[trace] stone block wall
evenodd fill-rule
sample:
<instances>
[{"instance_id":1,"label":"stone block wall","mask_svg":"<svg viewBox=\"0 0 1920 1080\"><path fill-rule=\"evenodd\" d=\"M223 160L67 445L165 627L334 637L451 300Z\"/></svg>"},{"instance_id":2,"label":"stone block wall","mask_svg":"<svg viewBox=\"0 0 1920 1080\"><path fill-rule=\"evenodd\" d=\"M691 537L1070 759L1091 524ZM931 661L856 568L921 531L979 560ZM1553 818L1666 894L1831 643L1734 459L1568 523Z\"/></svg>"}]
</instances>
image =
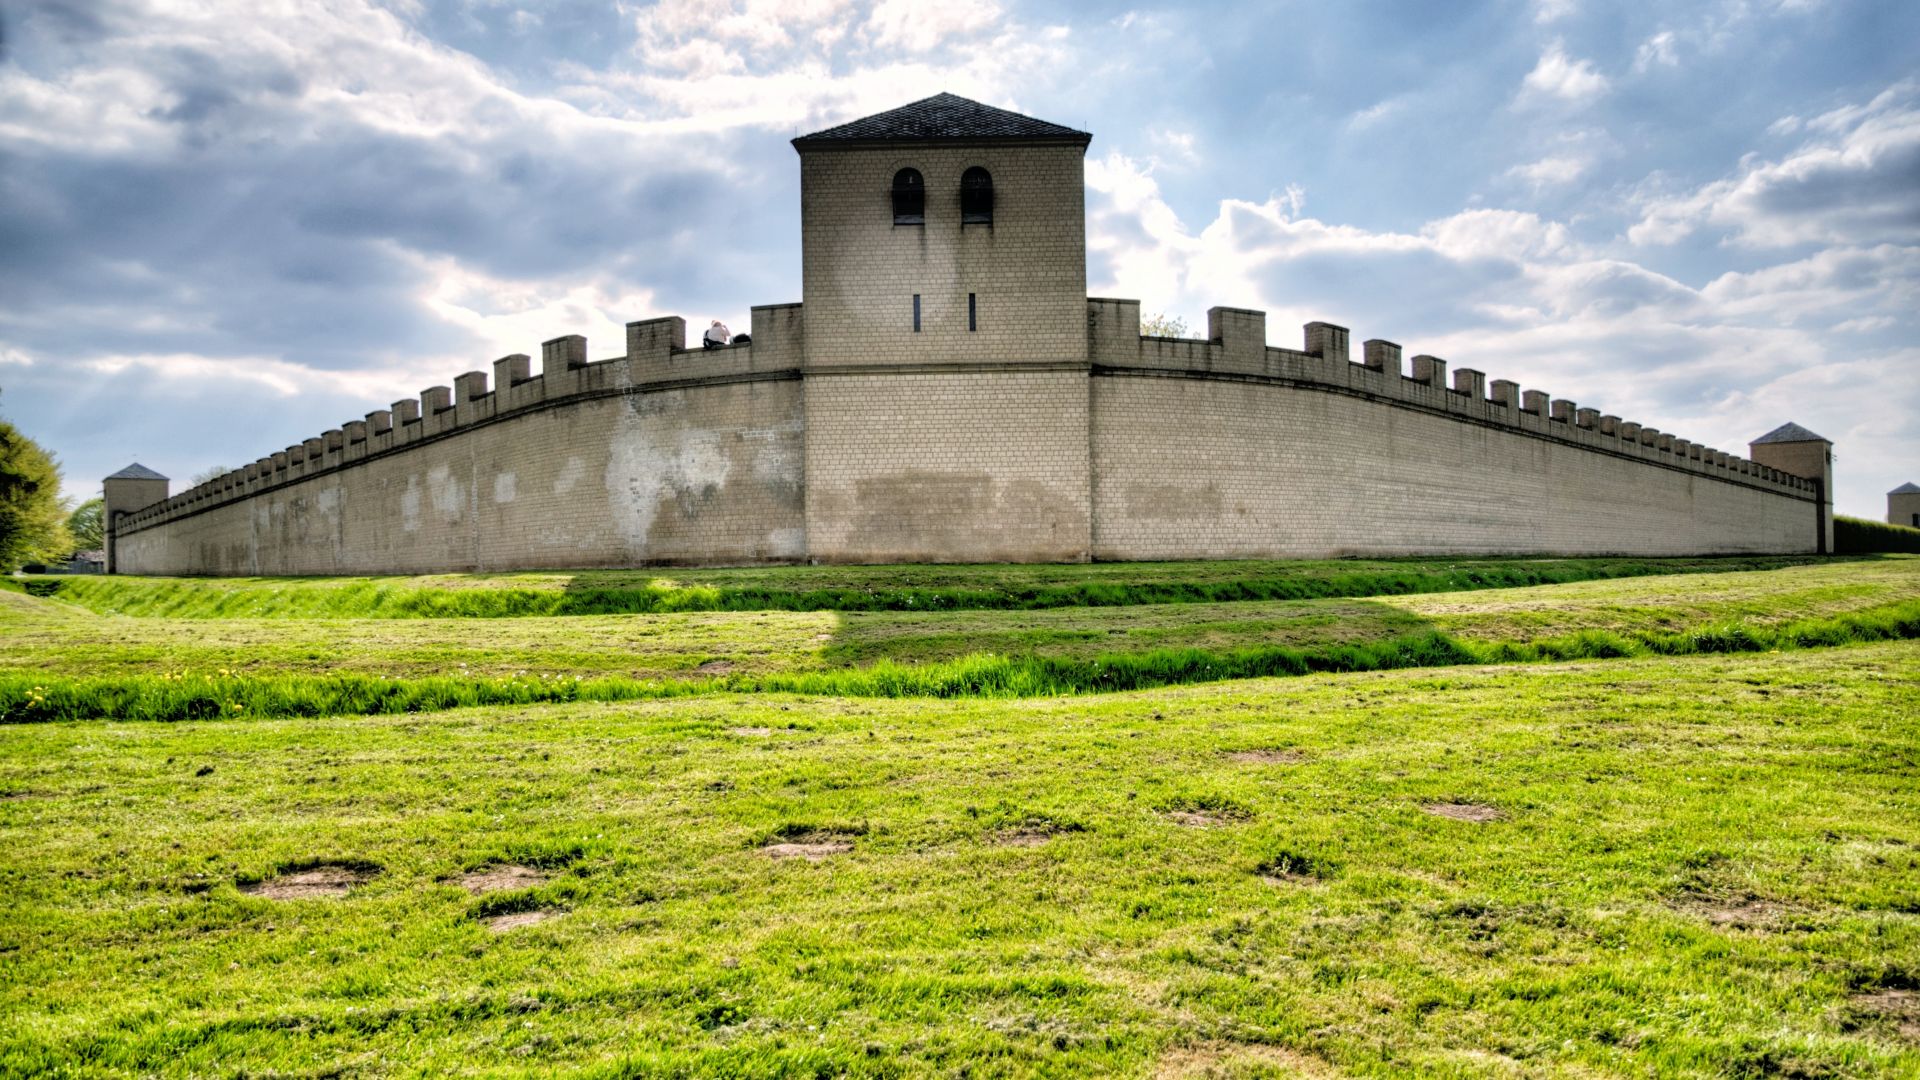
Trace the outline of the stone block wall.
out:
<instances>
[{"instance_id":1,"label":"stone block wall","mask_svg":"<svg viewBox=\"0 0 1920 1080\"><path fill-rule=\"evenodd\" d=\"M1089 555L1088 379L1083 368L1078 369L811 375L807 379L807 531L810 557L822 562L1085 561Z\"/></svg>"},{"instance_id":2,"label":"stone block wall","mask_svg":"<svg viewBox=\"0 0 1920 1080\"><path fill-rule=\"evenodd\" d=\"M591 364L581 362L585 341L561 338L543 375L532 375L522 357L502 359L507 385L486 389L487 376L477 372L386 409L115 522L113 541L120 572L164 574L356 574L726 562L778 562L804 559L804 394L797 370L798 343L784 336L782 308L757 309L755 344L713 351L675 349L679 319L633 324L628 356Z\"/></svg>"},{"instance_id":3,"label":"stone block wall","mask_svg":"<svg viewBox=\"0 0 1920 1080\"><path fill-rule=\"evenodd\" d=\"M1823 522L1820 483L1421 354L1404 370L1398 345L1373 339L1354 363L1344 327L1309 324L1303 350L1268 347L1262 312L1216 308L1205 339L1141 338L1135 301L1083 300L1080 359L810 365L819 330L797 304L754 309L752 345L688 351L680 319L631 323L625 356L589 363L584 339L563 337L543 346L539 371L520 353L299 443L113 522L110 537L119 572L179 574L356 574L676 564L1304 557L1433 553L1677 554L1817 551Z\"/></svg>"},{"instance_id":4,"label":"stone block wall","mask_svg":"<svg viewBox=\"0 0 1920 1080\"><path fill-rule=\"evenodd\" d=\"M933 363L1085 362L1085 219L1082 150L1079 146L994 145L817 150L802 152L802 245L808 368ZM960 174L977 164L994 178L994 219L991 225L960 223ZM920 170L926 183L925 224L894 225L891 200L892 177L905 166ZM913 331L912 296L921 296L921 330ZM975 330L968 330L968 294L975 295Z\"/></svg>"},{"instance_id":5,"label":"stone block wall","mask_svg":"<svg viewBox=\"0 0 1920 1080\"><path fill-rule=\"evenodd\" d=\"M1095 559L1235 558L1470 553L1679 554L1816 551L1820 536L1819 492L1813 483L1506 382L1463 367L1448 376L1446 360L1418 355L1408 376L1397 344L1368 340L1361 363L1348 359L1346 329L1309 323L1303 351L1266 346L1264 314L1235 309L1210 312L1208 339L1140 338L1137 302L1097 299L1089 301L1094 535Z\"/></svg>"}]
</instances>

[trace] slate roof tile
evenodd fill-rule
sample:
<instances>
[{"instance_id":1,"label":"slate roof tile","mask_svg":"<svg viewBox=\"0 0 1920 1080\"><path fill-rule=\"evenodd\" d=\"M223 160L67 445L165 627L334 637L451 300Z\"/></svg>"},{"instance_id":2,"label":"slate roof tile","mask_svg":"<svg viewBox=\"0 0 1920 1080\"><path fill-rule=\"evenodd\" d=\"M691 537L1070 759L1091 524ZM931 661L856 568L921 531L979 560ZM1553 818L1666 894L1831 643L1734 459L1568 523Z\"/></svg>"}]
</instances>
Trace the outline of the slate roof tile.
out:
<instances>
[{"instance_id":1,"label":"slate roof tile","mask_svg":"<svg viewBox=\"0 0 1920 1080\"><path fill-rule=\"evenodd\" d=\"M1808 430L1795 423L1789 422L1754 440L1753 444L1785 443L1819 441L1828 442L1825 438Z\"/></svg>"},{"instance_id":2,"label":"slate roof tile","mask_svg":"<svg viewBox=\"0 0 1920 1080\"><path fill-rule=\"evenodd\" d=\"M891 110L818 131L792 140L796 147L857 142L914 141L962 141L1005 138L1076 141L1084 147L1092 138L1085 132L994 107L948 93L941 93Z\"/></svg>"}]
</instances>

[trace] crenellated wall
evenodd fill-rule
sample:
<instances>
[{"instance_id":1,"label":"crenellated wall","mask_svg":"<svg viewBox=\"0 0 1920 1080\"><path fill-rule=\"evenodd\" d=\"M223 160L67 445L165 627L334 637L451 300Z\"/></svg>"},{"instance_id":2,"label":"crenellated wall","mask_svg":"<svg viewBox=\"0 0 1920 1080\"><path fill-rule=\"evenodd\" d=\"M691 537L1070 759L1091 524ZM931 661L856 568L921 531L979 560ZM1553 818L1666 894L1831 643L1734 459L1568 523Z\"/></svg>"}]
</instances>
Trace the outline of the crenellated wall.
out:
<instances>
[{"instance_id":1,"label":"crenellated wall","mask_svg":"<svg viewBox=\"0 0 1920 1080\"><path fill-rule=\"evenodd\" d=\"M814 561L1048 561L1474 553L1669 554L1819 551L1819 484L1570 402L1422 354L1404 364L1398 344L1367 340L1355 363L1346 328L1309 323L1301 350L1268 347L1264 313L1215 307L1205 340L1141 337L1137 301L1088 300L1085 361L809 367L801 305L755 307L751 344L687 350L682 319L629 323L625 355L592 363L580 336L545 342L539 362L519 353L352 421L113 522L111 554L116 572L159 574L360 574L530 568Z\"/></svg>"},{"instance_id":2,"label":"crenellated wall","mask_svg":"<svg viewBox=\"0 0 1920 1080\"><path fill-rule=\"evenodd\" d=\"M684 322L675 318L629 323L625 356L589 363L584 337L565 337L544 344L538 374L528 356L516 354L495 361L492 373L474 371L255 462L114 522L111 550L117 572L165 574L333 574L797 560L804 557L801 322L798 304L754 308L752 342L717 350L685 349Z\"/></svg>"},{"instance_id":3,"label":"crenellated wall","mask_svg":"<svg viewBox=\"0 0 1920 1080\"><path fill-rule=\"evenodd\" d=\"M1354 363L1345 327L1308 323L1302 351L1269 347L1263 312L1212 308L1206 340L1141 337L1137 301L1089 300L1093 483L1094 559L1293 557L1451 553L1671 554L1812 551L1818 547L1817 488L1810 482L1568 401L1463 367L1450 373L1440 357L1415 356L1409 374L1396 343L1368 340Z\"/></svg>"}]
</instances>

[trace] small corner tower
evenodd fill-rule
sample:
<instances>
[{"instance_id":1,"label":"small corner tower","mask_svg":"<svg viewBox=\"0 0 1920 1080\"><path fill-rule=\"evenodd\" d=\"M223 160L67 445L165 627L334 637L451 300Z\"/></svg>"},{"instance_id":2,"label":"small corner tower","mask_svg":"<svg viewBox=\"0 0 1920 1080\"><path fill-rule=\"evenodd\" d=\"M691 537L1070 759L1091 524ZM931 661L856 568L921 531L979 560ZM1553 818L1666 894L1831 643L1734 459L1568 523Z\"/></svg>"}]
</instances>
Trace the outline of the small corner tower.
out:
<instances>
[{"instance_id":1,"label":"small corner tower","mask_svg":"<svg viewBox=\"0 0 1920 1080\"><path fill-rule=\"evenodd\" d=\"M1908 481L1887 493L1887 515L1886 519L1889 524L1920 528L1920 486Z\"/></svg>"},{"instance_id":2,"label":"small corner tower","mask_svg":"<svg viewBox=\"0 0 1920 1080\"><path fill-rule=\"evenodd\" d=\"M1821 554L1833 553L1834 545L1832 510L1832 442L1795 423L1789 422L1749 443L1750 459L1755 463L1815 481L1818 485L1819 510L1817 551Z\"/></svg>"},{"instance_id":3,"label":"small corner tower","mask_svg":"<svg viewBox=\"0 0 1920 1080\"><path fill-rule=\"evenodd\" d=\"M134 512L163 501L169 497L169 478L137 462L105 478L103 482L103 520L106 536L107 572L114 573L114 547L115 519L117 515Z\"/></svg>"},{"instance_id":4,"label":"small corner tower","mask_svg":"<svg viewBox=\"0 0 1920 1080\"><path fill-rule=\"evenodd\" d=\"M801 166L801 195L808 550L819 561L1084 561L1091 550L1084 160L1088 133L944 93L792 140Z\"/></svg>"}]
</instances>

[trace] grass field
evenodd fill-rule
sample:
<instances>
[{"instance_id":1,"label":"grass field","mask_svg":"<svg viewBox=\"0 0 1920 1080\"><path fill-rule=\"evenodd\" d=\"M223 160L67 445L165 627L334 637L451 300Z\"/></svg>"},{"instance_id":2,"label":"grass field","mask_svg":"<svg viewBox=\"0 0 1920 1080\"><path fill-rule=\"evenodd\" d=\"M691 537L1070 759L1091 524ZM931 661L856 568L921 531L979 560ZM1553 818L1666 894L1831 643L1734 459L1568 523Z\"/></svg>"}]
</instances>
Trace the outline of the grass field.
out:
<instances>
[{"instance_id":1,"label":"grass field","mask_svg":"<svg viewBox=\"0 0 1920 1080\"><path fill-rule=\"evenodd\" d=\"M1821 641L1920 635L1920 559L1898 556L1755 571L1637 576L1550 586L1365 598L1007 610L839 612L727 611L628 616L543 616L491 619L351 619L106 617L60 600L0 593L0 718L205 718L221 710L262 714L399 711L494 701L523 703L575 696L628 700L703 690L799 689L844 694L1038 693L1204 681L1225 675L1384 668L1543 656L1548 658L1771 648L1768 628L1787 621ZM90 584L97 599L120 587L135 595L172 584L114 580ZM284 582L224 583L231 595L280 594ZM1895 626L1863 634L1860 619Z\"/></svg>"},{"instance_id":2,"label":"grass field","mask_svg":"<svg viewBox=\"0 0 1920 1080\"><path fill-rule=\"evenodd\" d=\"M1901 1076L1920 1073L1920 644L1898 615L1920 600L1920 559L1894 558L1510 588L1297 600L968 611L739 611L489 619L111 618L67 599L0 593L0 684L137 684L182 673L234 684L356 675L399 683L551 676L661 680L711 691L667 700L493 706L398 715L0 724L0 1075L988 1075ZM1103 658L1371 648L1417 635L1533 662L1228 680L1126 693L941 700L724 691L730 681L926 669L998 656L1090 665ZM1542 642L1733 642L1725 651L1548 663ZM1780 641L1767 637L1814 625L1856 629Z\"/></svg>"},{"instance_id":3,"label":"grass field","mask_svg":"<svg viewBox=\"0 0 1920 1080\"><path fill-rule=\"evenodd\" d=\"M189 618L343 618L508 617L758 610L849 611L1027 610L1044 608L1373 596L1568 582L1659 574L1712 573L1813 564L1806 557L1728 557L1691 559L1599 558L1485 558L1000 565L792 567L702 570L537 572L372 578L150 579L79 577L41 579L35 588L103 614Z\"/></svg>"}]
</instances>

